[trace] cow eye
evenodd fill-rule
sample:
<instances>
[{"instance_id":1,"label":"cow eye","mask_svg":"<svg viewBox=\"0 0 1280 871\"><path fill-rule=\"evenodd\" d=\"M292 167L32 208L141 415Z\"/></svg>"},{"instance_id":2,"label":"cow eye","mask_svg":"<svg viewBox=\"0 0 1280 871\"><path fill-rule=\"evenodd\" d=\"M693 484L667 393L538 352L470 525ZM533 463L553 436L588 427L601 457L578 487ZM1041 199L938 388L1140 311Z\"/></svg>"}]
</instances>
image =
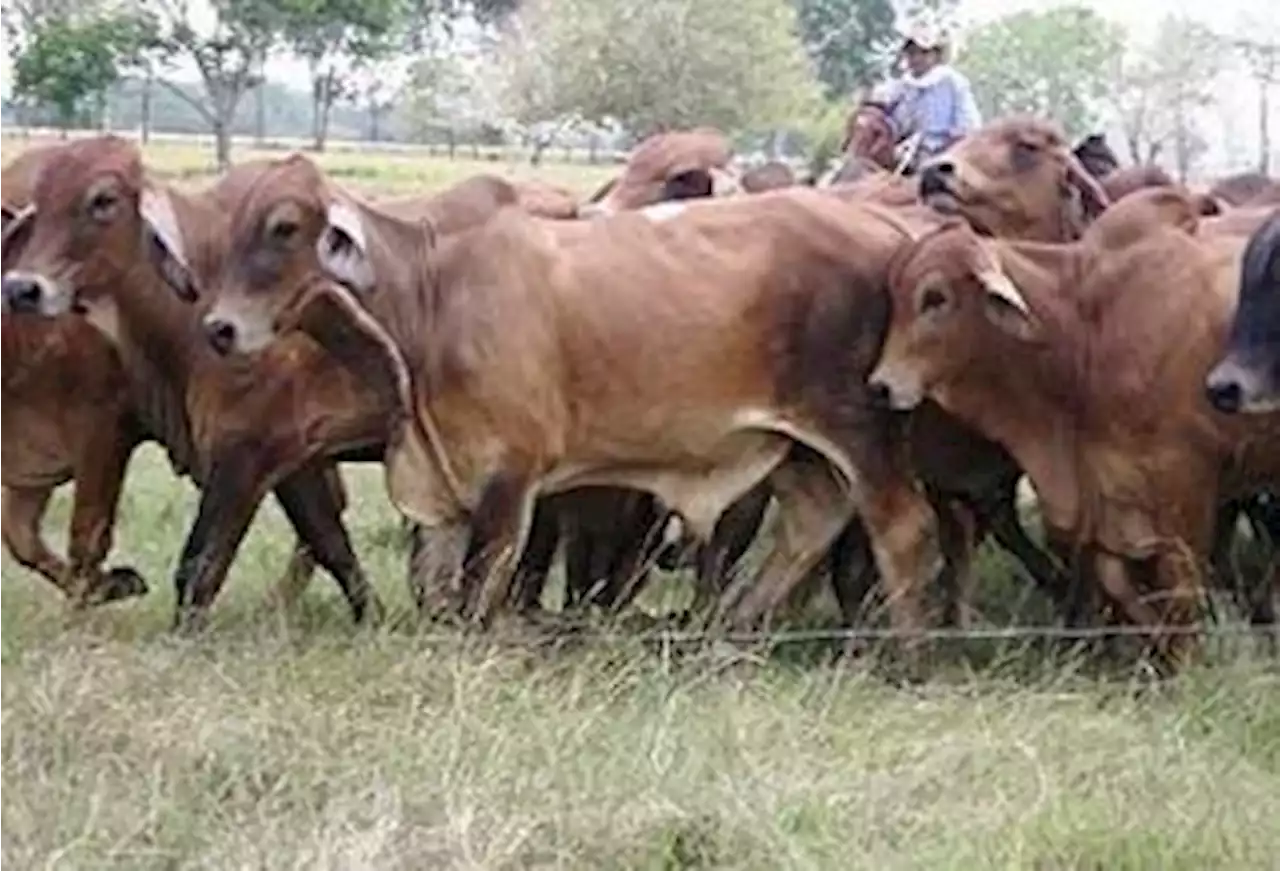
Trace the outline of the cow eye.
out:
<instances>
[{"instance_id":1,"label":"cow eye","mask_svg":"<svg viewBox=\"0 0 1280 871\"><path fill-rule=\"evenodd\" d=\"M117 194L109 191L102 191L95 194L89 201L88 210L91 218L99 222L108 222L114 217L118 200Z\"/></svg>"},{"instance_id":2,"label":"cow eye","mask_svg":"<svg viewBox=\"0 0 1280 871\"><path fill-rule=\"evenodd\" d=\"M920 298L918 308L921 315L927 314L938 310L947 304L947 298L943 291L935 287L930 287L923 292Z\"/></svg>"},{"instance_id":3,"label":"cow eye","mask_svg":"<svg viewBox=\"0 0 1280 871\"><path fill-rule=\"evenodd\" d=\"M1012 161L1016 171L1025 171L1034 167L1038 158L1038 149L1034 144L1024 141L1016 141L1012 148Z\"/></svg>"},{"instance_id":4,"label":"cow eye","mask_svg":"<svg viewBox=\"0 0 1280 871\"><path fill-rule=\"evenodd\" d=\"M270 235L273 240L280 243L286 243L292 240L296 235L300 227L297 222L282 219L275 222L270 229Z\"/></svg>"}]
</instances>

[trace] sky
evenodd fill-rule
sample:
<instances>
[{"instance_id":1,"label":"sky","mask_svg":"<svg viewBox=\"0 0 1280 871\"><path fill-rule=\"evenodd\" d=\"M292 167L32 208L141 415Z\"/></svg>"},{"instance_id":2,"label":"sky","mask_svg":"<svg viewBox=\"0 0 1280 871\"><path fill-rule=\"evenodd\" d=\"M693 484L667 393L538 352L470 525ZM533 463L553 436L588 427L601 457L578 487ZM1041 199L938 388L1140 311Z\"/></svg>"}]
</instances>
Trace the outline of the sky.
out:
<instances>
[{"instance_id":1,"label":"sky","mask_svg":"<svg viewBox=\"0 0 1280 871\"><path fill-rule=\"evenodd\" d=\"M1076 0L1126 27L1135 41L1147 41L1153 36L1158 20L1165 14L1182 14L1203 22L1219 32L1239 32L1247 20L1263 21L1276 18L1275 0L1141 0ZM1227 73L1218 84L1217 107L1206 120L1206 130L1211 140L1211 151L1204 162L1215 167L1231 168L1256 152L1256 86L1242 74ZM1067 0L961 0L958 11L960 28L1023 10L1043 10L1064 4ZM268 77L304 89L309 89L306 66L293 57L277 56L268 66ZM0 61L0 90L7 95L9 91L10 65L8 48L5 44ZM176 78L194 78L194 69L188 66L186 70L178 69ZM190 0L193 10L209 9L206 0ZM1280 108L1280 93L1273 94L1273 101Z\"/></svg>"}]
</instances>

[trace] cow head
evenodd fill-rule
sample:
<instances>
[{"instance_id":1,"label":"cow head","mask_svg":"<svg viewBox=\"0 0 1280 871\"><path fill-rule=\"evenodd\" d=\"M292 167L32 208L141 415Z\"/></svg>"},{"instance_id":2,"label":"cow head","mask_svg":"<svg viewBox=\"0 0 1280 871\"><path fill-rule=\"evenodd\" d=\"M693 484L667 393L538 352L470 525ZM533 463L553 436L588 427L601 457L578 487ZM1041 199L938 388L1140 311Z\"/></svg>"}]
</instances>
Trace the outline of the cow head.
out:
<instances>
[{"instance_id":1,"label":"cow head","mask_svg":"<svg viewBox=\"0 0 1280 871\"><path fill-rule=\"evenodd\" d=\"M964 222L948 221L931 233L899 250L890 266L891 324L878 364L869 379L873 397L880 403L899 410L913 409L941 385L966 374L979 348L1001 336L1019 342L1034 341L1039 334L1039 322L1023 295L1004 271L994 242L980 237Z\"/></svg>"},{"instance_id":2,"label":"cow head","mask_svg":"<svg viewBox=\"0 0 1280 871\"><path fill-rule=\"evenodd\" d=\"M996 122L974 132L922 166L919 175L919 192L923 201L944 213L961 215L986 234L1046 241L1069 241L1078 237L1085 225L1103 211L1110 202L1102 188L1069 149L1061 132L1053 125L1037 119L1017 117Z\"/></svg>"},{"instance_id":3,"label":"cow head","mask_svg":"<svg viewBox=\"0 0 1280 871\"><path fill-rule=\"evenodd\" d=\"M138 149L128 141L111 135L76 141L49 153L34 187L29 207L14 215L4 230L4 309L57 317L75 308L91 311L120 284L140 281L149 263L183 294L194 295L173 208L166 194L147 182Z\"/></svg>"},{"instance_id":4,"label":"cow head","mask_svg":"<svg viewBox=\"0 0 1280 871\"><path fill-rule=\"evenodd\" d=\"M1241 266L1239 298L1224 355L1209 373L1205 386L1207 398L1214 407L1223 413L1259 413L1280 411L1280 210L1276 210L1250 237Z\"/></svg>"},{"instance_id":5,"label":"cow head","mask_svg":"<svg viewBox=\"0 0 1280 871\"><path fill-rule=\"evenodd\" d=\"M210 345L221 354L258 352L274 340L280 320L320 284L335 279L362 292L373 286L372 268L363 256L365 237L355 204L333 189L313 162L299 154L268 163L253 184L233 193L226 205L230 216L229 248L212 291L212 303L202 323Z\"/></svg>"},{"instance_id":6,"label":"cow head","mask_svg":"<svg viewBox=\"0 0 1280 871\"><path fill-rule=\"evenodd\" d=\"M698 128L693 130L662 133L645 140L635 149L620 178L600 190L592 200L578 209L579 218L594 218L674 200L732 195L741 191L740 182L728 168L732 154L728 141L717 131L707 128Z\"/></svg>"}]
</instances>

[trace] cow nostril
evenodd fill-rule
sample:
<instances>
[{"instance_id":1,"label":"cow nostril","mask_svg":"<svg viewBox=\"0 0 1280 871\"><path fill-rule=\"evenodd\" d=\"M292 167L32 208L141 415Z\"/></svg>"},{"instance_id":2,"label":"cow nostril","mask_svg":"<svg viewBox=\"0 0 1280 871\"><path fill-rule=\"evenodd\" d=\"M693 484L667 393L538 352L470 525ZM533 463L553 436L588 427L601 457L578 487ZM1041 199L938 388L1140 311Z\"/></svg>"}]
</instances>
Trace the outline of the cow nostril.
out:
<instances>
[{"instance_id":1,"label":"cow nostril","mask_svg":"<svg viewBox=\"0 0 1280 871\"><path fill-rule=\"evenodd\" d=\"M886 383L878 381L872 381L868 383L869 396L871 404L878 408L889 408L891 405L892 396L890 388Z\"/></svg>"},{"instance_id":2,"label":"cow nostril","mask_svg":"<svg viewBox=\"0 0 1280 871\"><path fill-rule=\"evenodd\" d=\"M236 332L234 325L227 320L215 319L205 322L205 334L210 345L219 355L225 355L230 352L235 342Z\"/></svg>"},{"instance_id":3,"label":"cow nostril","mask_svg":"<svg viewBox=\"0 0 1280 871\"><path fill-rule=\"evenodd\" d=\"M7 307L20 312L29 312L37 309L40 298L40 288L37 282L33 279L25 277L6 277L0 284L0 291Z\"/></svg>"},{"instance_id":4,"label":"cow nostril","mask_svg":"<svg viewBox=\"0 0 1280 871\"><path fill-rule=\"evenodd\" d=\"M1206 387L1207 398L1212 406L1219 411L1230 414L1239 412L1243 404L1244 395L1241 385L1233 378L1220 381L1211 381Z\"/></svg>"}]
</instances>

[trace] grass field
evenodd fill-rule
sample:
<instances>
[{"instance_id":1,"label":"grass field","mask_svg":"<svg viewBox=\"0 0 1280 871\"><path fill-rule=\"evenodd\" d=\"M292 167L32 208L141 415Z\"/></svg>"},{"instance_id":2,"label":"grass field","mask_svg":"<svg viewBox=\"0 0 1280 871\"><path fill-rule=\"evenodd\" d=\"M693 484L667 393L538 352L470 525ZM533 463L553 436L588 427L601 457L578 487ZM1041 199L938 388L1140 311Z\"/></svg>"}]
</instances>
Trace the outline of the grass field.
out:
<instances>
[{"instance_id":1,"label":"grass field","mask_svg":"<svg viewBox=\"0 0 1280 871\"><path fill-rule=\"evenodd\" d=\"M630 642L541 648L431 635L396 619L377 629L354 629L334 584L319 574L294 614L281 614L267 594L293 543L275 503L264 504L214 610L211 630L196 639L170 636L171 574L197 500L191 484L175 480L158 449L146 447L135 457L126 486L114 561L135 563L153 586L148 598L74 617L43 582L4 561L2 622L3 860L6 868L127 869L229 868L368 869L494 868L1253 869L1280 867L1280 682L1273 660L1240 653L1153 688L1065 658L1051 664L1022 649L955 661L928 684L899 689L866 669L797 653L745 660L717 650L674 656ZM409 611L397 522L376 467L349 467L347 524L374 584L394 613ZM445 183L476 167L417 158L386 172L412 186ZM66 490L56 500L46 526L60 548L69 508ZM154 161L178 175L196 156L162 153ZM989 585L988 600L1013 596L1008 579Z\"/></svg>"}]
</instances>

